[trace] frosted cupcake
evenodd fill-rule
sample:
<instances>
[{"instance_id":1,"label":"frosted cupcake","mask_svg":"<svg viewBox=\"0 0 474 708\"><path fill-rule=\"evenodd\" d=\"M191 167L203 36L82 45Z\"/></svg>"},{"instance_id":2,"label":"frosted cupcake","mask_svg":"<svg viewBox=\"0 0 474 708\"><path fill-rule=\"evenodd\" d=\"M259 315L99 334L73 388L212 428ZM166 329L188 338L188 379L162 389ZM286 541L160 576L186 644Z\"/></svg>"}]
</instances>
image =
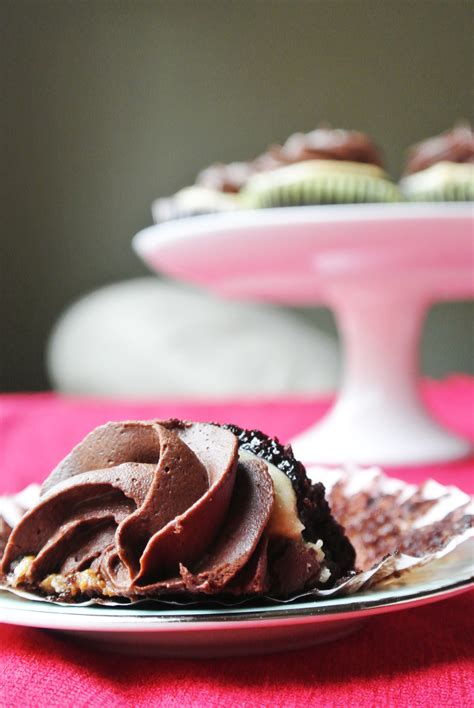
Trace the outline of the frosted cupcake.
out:
<instances>
[{"instance_id":1,"label":"frosted cupcake","mask_svg":"<svg viewBox=\"0 0 474 708\"><path fill-rule=\"evenodd\" d=\"M406 198L412 201L474 201L474 137L470 125L466 123L460 123L451 130L423 141L415 145L409 150L405 174L400 183L400 187Z\"/></svg>"},{"instance_id":2,"label":"frosted cupcake","mask_svg":"<svg viewBox=\"0 0 474 708\"><path fill-rule=\"evenodd\" d=\"M195 185L191 185L182 189L172 196L156 199L152 205L152 213L155 223L159 223L182 218L213 213L233 211L239 207L239 203L235 196L223 193Z\"/></svg>"},{"instance_id":3,"label":"frosted cupcake","mask_svg":"<svg viewBox=\"0 0 474 708\"><path fill-rule=\"evenodd\" d=\"M256 208L263 207L294 206L320 204L366 203L399 201L400 197L399 191L384 171L381 153L371 140L361 132L319 128L307 134L297 133L291 136L273 156L278 158L278 163L275 167L250 176L243 191L247 204Z\"/></svg>"},{"instance_id":4,"label":"frosted cupcake","mask_svg":"<svg viewBox=\"0 0 474 708\"><path fill-rule=\"evenodd\" d=\"M180 218L215 213L232 211L241 208L239 193L249 176L254 170L251 163L238 162L228 164L216 163L201 171L196 178L195 184L182 189L172 196L155 200L152 206L152 211L155 222L159 223Z\"/></svg>"},{"instance_id":5,"label":"frosted cupcake","mask_svg":"<svg viewBox=\"0 0 474 708\"><path fill-rule=\"evenodd\" d=\"M39 499L12 529L5 529L0 570L8 587L22 589L53 600L76 602L89 598L148 599L166 597L194 599L213 597L287 597L299 591L330 588L354 570L355 550L331 514L322 484L312 484L302 464L295 459L290 448L256 430L174 420L134 421L107 424L94 430L65 458L44 482Z\"/></svg>"}]
</instances>

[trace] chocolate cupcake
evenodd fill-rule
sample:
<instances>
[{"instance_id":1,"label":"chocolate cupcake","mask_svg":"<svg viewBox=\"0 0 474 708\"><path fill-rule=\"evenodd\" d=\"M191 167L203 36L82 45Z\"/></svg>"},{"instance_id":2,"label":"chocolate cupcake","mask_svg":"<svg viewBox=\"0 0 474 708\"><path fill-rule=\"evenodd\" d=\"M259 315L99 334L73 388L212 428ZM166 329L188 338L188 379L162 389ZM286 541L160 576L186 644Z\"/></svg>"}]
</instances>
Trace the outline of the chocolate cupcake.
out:
<instances>
[{"instance_id":1,"label":"chocolate cupcake","mask_svg":"<svg viewBox=\"0 0 474 708\"><path fill-rule=\"evenodd\" d=\"M307 134L297 133L289 137L279 151L278 156L281 166L253 175L248 179L244 192L249 205L256 207L298 206L302 205L383 202L391 202L400 200L399 191L382 168L382 158L380 152L368 137L360 132L319 128Z\"/></svg>"},{"instance_id":2,"label":"chocolate cupcake","mask_svg":"<svg viewBox=\"0 0 474 708\"><path fill-rule=\"evenodd\" d=\"M199 172L194 185L184 188L171 197L157 199L152 205L152 211L155 222L159 223L180 218L214 213L227 212L253 206L247 202L244 188L247 182L252 175L272 170L285 164L281 159L281 146L273 146L250 162L235 162L228 164L216 163Z\"/></svg>"},{"instance_id":3,"label":"chocolate cupcake","mask_svg":"<svg viewBox=\"0 0 474 708\"><path fill-rule=\"evenodd\" d=\"M251 162L235 162L230 164L216 163L206 168L199 173L196 179L196 185L221 193L228 194L238 194L246 183L249 177L255 172L255 168Z\"/></svg>"},{"instance_id":4,"label":"chocolate cupcake","mask_svg":"<svg viewBox=\"0 0 474 708\"><path fill-rule=\"evenodd\" d=\"M311 485L303 466L294 457L290 449L257 431L247 431L234 427L169 420L163 421L110 423L93 431L60 463L43 484L39 500L10 532L2 560L2 571L8 587L21 588L57 600L75 602L89 598L147 599L158 598L202 599L208 597L245 598L268 594L283 598L311 588L329 588L354 569L355 551L332 516L321 484Z\"/></svg>"},{"instance_id":5,"label":"chocolate cupcake","mask_svg":"<svg viewBox=\"0 0 474 708\"><path fill-rule=\"evenodd\" d=\"M406 198L412 201L474 201L474 136L470 125L466 123L460 123L450 130L416 144L409 150L405 173L400 183L400 187Z\"/></svg>"},{"instance_id":6,"label":"chocolate cupcake","mask_svg":"<svg viewBox=\"0 0 474 708\"><path fill-rule=\"evenodd\" d=\"M232 211L242 207L239 193L249 176L254 170L250 163L240 162L235 162L228 165L217 163L201 171L196 178L195 184L184 188L171 197L157 199L152 205L152 212L155 222L159 223L180 218L215 213Z\"/></svg>"},{"instance_id":7,"label":"chocolate cupcake","mask_svg":"<svg viewBox=\"0 0 474 708\"><path fill-rule=\"evenodd\" d=\"M182 189L172 196L163 198L156 199L152 205L152 213L155 223L162 223L168 221L177 219L214 213L233 211L241 207L237 195L230 193L225 193L197 185L193 185Z\"/></svg>"}]
</instances>

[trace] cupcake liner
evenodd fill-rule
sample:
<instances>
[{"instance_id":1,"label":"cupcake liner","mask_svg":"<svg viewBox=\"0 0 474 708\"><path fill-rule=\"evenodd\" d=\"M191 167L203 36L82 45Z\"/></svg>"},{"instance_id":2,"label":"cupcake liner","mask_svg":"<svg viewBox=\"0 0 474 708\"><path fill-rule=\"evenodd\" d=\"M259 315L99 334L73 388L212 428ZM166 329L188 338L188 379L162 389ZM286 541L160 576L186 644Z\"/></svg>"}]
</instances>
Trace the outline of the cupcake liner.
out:
<instances>
[{"instance_id":1,"label":"cupcake liner","mask_svg":"<svg viewBox=\"0 0 474 708\"><path fill-rule=\"evenodd\" d=\"M463 183L457 182L448 183L432 189L412 193L406 196L409 201L416 202L469 202L474 201L474 182L467 181Z\"/></svg>"},{"instance_id":2,"label":"cupcake liner","mask_svg":"<svg viewBox=\"0 0 474 708\"><path fill-rule=\"evenodd\" d=\"M37 503L40 495L40 485L36 484L31 484L15 495L0 496L0 516L11 528L15 525L27 511Z\"/></svg>"},{"instance_id":3,"label":"cupcake liner","mask_svg":"<svg viewBox=\"0 0 474 708\"><path fill-rule=\"evenodd\" d=\"M291 184L274 184L266 186L261 185L257 188L250 187L245 195L247 200L255 208L264 208L326 204L393 202L401 201L401 196L397 186L385 179L363 175L339 174L324 173L319 176L314 175L304 179L296 180Z\"/></svg>"},{"instance_id":4,"label":"cupcake liner","mask_svg":"<svg viewBox=\"0 0 474 708\"><path fill-rule=\"evenodd\" d=\"M153 220L156 224L162 223L168 221L177 220L189 217L205 215L213 212L206 209L184 209L171 203L171 197L168 204L164 204L165 200L163 199L158 199L153 202L151 208Z\"/></svg>"},{"instance_id":5,"label":"cupcake liner","mask_svg":"<svg viewBox=\"0 0 474 708\"><path fill-rule=\"evenodd\" d=\"M434 164L421 171L404 176L399 185L402 192L409 201L426 202L465 202L474 201L474 165L470 163L458 163L445 160Z\"/></svg>"},{"instance_id":6,"label":"cupcake liner","mask_svg":"<svg viewBox=\"0 0 474 708\"><path fill-rule=\"evenodd\" d=\"M171 197L156 199L152 204L151 208L153 219L155 223L162 223L168 221L214 213L233 211L241 208L240 200L238 195L219 192L205 188L196 186L184 188Z\"/></svg>"},{"instance_id":7,"label":"cupcake liner","mask_svg":"<svg viewBox=\"0 0 474 708\"><path fill-rule=\"evenodd\" d=\"M474 504L472 498L454 486L444 486L430 479L418 487L386 476L377 468L363 468L330 469L317 467L308 469L308 475L315 481L323 481L334 516L346 528L346 532L358 552L357 573L339 581L335 587L325 590L313 590L302 592L284 600L269 596L234 600L218 599L150 599L128 600L95 598L75 603L66 603L0 584L0 589L27 599L67 606L127 606L148 604L170 606L224 606L229 607L262 602L285 604L296 600L326 598L349 595L383 584L411 584L411 570L427 565L448 555L461 545L474 537ZM25 511L25 499L32 505L40 490L31 486L26 496L0 498L0 514L9 509L8 525L14 525Z\"/></svg>"}]
</instances>

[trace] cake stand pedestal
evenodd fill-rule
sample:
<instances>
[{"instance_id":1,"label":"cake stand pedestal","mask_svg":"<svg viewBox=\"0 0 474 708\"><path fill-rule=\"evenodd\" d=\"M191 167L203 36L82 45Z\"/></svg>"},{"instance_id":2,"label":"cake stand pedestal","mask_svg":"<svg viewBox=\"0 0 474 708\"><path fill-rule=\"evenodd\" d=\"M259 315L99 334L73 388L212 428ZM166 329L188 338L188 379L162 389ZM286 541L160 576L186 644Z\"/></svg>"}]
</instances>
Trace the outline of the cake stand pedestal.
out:
<instances>
[{"instance_id":1,"label":"cake stand pedestal","mask_svg":"<svg viewBox=\"0 0 474 708\"><path fill-rule=\"evenodd\" d=\"M340 330L344 353L344 376L337 402L323 420L291 441L297 456L308 463L332 463L351 462L396 465L440 462L461 457L469 452L470 444L448 431L429 416L418 395L418 348L424 315L432 302L470 298L474 291L474 245L472 205L463 204L421 205L344 205L246 211L185 219L150 227L136 235L133 246L146 263L159 272L209 288L221 296L298 305L327 305L333 310Z\"/></svg>"}]
</instances>

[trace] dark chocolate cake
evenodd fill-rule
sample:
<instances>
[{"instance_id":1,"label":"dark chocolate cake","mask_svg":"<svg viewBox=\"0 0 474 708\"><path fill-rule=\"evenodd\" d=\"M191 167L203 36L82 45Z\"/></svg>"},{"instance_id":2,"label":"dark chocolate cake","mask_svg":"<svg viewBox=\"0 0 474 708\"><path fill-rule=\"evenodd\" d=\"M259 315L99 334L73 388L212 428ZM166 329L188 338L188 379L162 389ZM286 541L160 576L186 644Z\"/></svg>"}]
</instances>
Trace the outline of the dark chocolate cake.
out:
<instances>
[{"instance_id":1,"label":"dark chocolate cake","mask_svg":"<svg viewBox=\"0 0 474 708\"><path fill-rule=\"evenodd\" d=\"M303 464L295 458L290 445L282 445L277 438L272 438L257 430L247 430L230 424L223 426L233 432L239 442L239 447L249 451L271 463L285 474L290 480L296 495L298 512L299 517L304 526L302 534L306 541L315 543L318 539L322 539L325 549L326 561L330 567L333 581L347 574L354 568L355 558L355 552L351 543L344 533L344 529L337 523L326 500L324 486L320 483L312 484L308 478Z\"/></svg>"}]
</instances>

